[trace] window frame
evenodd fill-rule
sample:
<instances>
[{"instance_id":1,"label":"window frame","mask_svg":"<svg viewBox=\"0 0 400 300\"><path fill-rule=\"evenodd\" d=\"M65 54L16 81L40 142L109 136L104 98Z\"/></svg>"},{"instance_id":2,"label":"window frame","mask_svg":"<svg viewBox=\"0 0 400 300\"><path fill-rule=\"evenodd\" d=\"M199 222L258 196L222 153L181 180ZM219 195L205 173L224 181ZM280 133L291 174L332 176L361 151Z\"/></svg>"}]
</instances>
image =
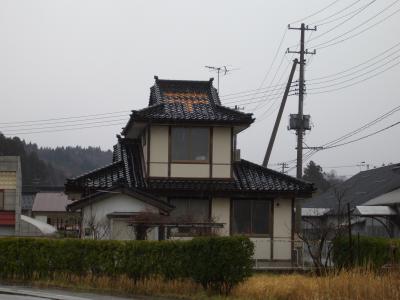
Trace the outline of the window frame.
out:
<instances>
[{"instance_id":1,"label":"window frame","mask_svg":"<svg viewBox=\"0 0 400 300\"><path fill-rule=\"evenodd\" d=\"M170 163L179 164L210 164L211 162L211 128L207 126L170 126L169 143L169 154L170 152L169 159ZM190 131L190 138L192 129L200 129L198 128L206 129L208 130L207 149L207 159L205 160L175 160L171 157L173 157L172 152L173 149L172 132L175 128L180 128L189 129ZM192 147L191 143L189 143L189 154L191 154L191 147Z\"/></svg>"},{"instance_id":2,"label":"window frame","mask_svg":"<svg viewBox=\"0 0 400 300\"><path fill-rule=\"evenodd\" d=\"M5 200L5 191L4 189L0 189L0 211L4 211L5 203L4 204Z\"/></svg>"},{"instance_id":3,"label":"window frame","mask_svg":"<svg viewBox=\"0 0 400 300\"><path fill-rule=\"evenodd\" d=\"M231 198L230 213L230 234L231 236L240 235L250 237L255 237L255 238L259 237L272 238L273 234L273 227L274 211L273 206L274 204L273 199L264 199L254 198L250 199L240 198ZM234 225L234 201L236 201L239 200L251 201L251 217L250 221L251 229L251 233L244 233L234 232L233 223ZM253 221L252 217L253 213L252 214L254 204L252 203L255 201L261 201L265 201L269 203L269 210L270 218L268 221L268 233L263 234L259 234L253 233Z\"/></svg>"}]
</instances>

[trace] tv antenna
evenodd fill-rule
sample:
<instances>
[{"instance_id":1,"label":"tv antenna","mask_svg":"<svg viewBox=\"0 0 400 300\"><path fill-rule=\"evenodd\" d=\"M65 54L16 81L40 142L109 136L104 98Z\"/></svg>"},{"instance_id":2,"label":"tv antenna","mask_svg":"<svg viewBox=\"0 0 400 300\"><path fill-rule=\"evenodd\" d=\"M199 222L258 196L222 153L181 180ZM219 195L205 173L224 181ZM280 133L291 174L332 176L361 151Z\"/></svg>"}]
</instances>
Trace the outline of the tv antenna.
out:
<instances>
[{"instance_id":1,"label":"tv antenna","mask_svg":"<svg viewBox=\"0 0 400 300\"><path fill-rule=\"evenodd\" d=\"M216 72L217 74L217 90L219 94L219 86L220 78L220 74L221 72L223 76L225 76L229 73L233 71L240 69L238 68L231 68L231 69L227 66L219 66L221 67L213 66L206 66L204 67L208 69L212 72Z\"/></svg>"}]
</instances>

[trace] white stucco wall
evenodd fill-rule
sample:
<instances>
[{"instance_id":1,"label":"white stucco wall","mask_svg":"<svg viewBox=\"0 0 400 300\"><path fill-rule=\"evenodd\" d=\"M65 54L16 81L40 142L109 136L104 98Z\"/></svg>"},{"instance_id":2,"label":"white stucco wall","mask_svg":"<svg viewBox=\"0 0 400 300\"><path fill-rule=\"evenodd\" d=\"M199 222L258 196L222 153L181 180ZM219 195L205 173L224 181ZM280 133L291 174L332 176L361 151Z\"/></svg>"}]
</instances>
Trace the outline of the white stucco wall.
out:
<instances>
[{"instance_id":1,"label":"white stucco wall","mask_svg":"<svg viewBox=\"0 0 400 300\"><path fill-rule=\"evenodd\" d=\"M273 260L290 260L292 252L291 250L292 242L291 244L292 221L292 199L275 199L274 202L273 244Z\"/></svg>"},{"instance_id":2,"label":"white stucco wall","mask_svg":"<svg viewBox=\"0 0 400 300\"><path fill-rule=\"evenodd\" d=\"M218 223L225 223L223 228L218 230L219 235L224 236L229 236L230 232L230 198L213 198L212 201L211 215L214 221Z\"/></svg>"},{"instance_id":3,"label":"white stucco wall","mask_svg":"<svg viewBox=\"0 0 400 300\"><path fill-rule=\"evenodd\" d=\"M122 226L121 223L113 224L107 216L109 214L116 212L151 212L158 213L158 209L130 196L122 194L115 194L105 199L101 200L83 208L82 210L83 216L83 228L88 227L87 224L92 221L99 226L99 230L104 230L109 233L104 236L105 239L114 238L126 239L128 234L131 235L132 230L125 228L121 231ZM131 238L135 238L133 234ZM115 224L116 228L113 228Z\"/></svg>"}]
</instances>

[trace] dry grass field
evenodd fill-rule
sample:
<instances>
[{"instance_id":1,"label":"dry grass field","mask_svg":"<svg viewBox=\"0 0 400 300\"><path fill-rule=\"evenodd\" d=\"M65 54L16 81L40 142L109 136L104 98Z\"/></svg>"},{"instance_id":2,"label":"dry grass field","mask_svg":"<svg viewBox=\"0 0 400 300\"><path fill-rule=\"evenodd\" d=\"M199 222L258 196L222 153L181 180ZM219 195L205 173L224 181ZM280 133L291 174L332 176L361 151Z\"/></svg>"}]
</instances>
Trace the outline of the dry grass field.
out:
<instances>
[{"instance_id":1,"label":"dry grass field","mask_svg":"<svg viewBox=\"0 0 400 300\"><path fill-rule=\"evenodd\" d=\"M61 277L50 281L36 281L33 285L45 287L57 287L124 295L136 295L165 297L175 299L214 299L239 299L254 299L258 300L265 299L302 299L358 299L362 300L389 299L400 299L400 272L394 272L378 274L374 272L359 270L347 271L322 277L317 277L312 275L292 274L283 275L273 274L256 274L234 289L231 295L227 298L213 295L208 295L203 292L200 286L189 281L164 281L160 279L151 279L135 284L126 277L112 278L71 277L67 278Z\"/></svg>"}]
</instances>

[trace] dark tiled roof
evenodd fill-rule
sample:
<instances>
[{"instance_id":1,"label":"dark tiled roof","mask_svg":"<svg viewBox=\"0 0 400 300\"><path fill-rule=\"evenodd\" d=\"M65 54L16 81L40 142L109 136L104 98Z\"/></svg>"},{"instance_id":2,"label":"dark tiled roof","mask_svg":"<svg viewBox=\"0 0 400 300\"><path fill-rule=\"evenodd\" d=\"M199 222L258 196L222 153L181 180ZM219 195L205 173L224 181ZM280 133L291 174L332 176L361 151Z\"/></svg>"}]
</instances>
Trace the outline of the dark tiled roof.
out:
<instances>
[{"instance_id":1,"label":"dark tiled roof","mask_svg":"<svg viewBox=\"0 0 400 300\"><path fill-rule=\"evenodd\" d=\"M146 183L144 179L142 159L142 154L139 140L131 139L125 139L119 138L118 144L114 146L113 163L79 176L72 179L68 179L65 188L67 192L77 190L84 191L84 195L92 193L104 189L110 188L116 185L124 185L130 188L140 188L145 187Z\"/></svg>"},{"instance_id":2,"label":"dark tiled roof","mask_svg":"<svg viewBox=\"0 0 400 300\"><path fill-rule=\"evenodd\" d=\"M242 159L241 161L235 162L233 166L234 176L234 180L228 180L218 179L210 180L182 179L164 178L150 179L148 188L152 190L170 190L189 191L193 190L215 192L246 192L251 193L255 192L262 193L266 192L271 193L285 193L306 194L311 195L313 188L312 184L305 182L258 165Z\"/></svg>"},{"instance_id":3,"label":"dark tiled roof","mask_svg":"<svg viewBox=\"0 0 400 300\"><path fill-rule=\"evenodd\" d=\"M140 122L177 123L181 122L185 123L189 122L213 124L231 124L250 125L254 120L251 114L244 113L227 107L222 106L217 92L212 84L212 80L208 81L163 80L156 78L155 84L151 89L150 98L148 107L141 110L132 111L131 117L127 125L123 131L124 135L134 122Z\"/></svg>"},{"instance_id":4,"label":"dark tiled roof","mask_svg":"<svg viewBox=\"0 0 400 300\"><path fill-rule=\"evenodd\" d=\"M83 191L88 194L101 190L110 188L117 185L121 185L145 191L149 193L153 192L161 194L165 191L201 191L210 193L217 192L229 192L234 193L238 192L247 193L287 193L310 196L313 190L312 184L305 182L258 165L245 160L234 162L233 167L233 179L209 179L211 180L193 179L154 178L146 180L144 176L143 163L143 154L138 140L126 139L119 139L119 143L114 148L114 162L107 166L76 178L69 180L66 185L66 190L72 191L75 189Z\"/></svg>"},{"instance_id":5,"label":"dark tiled roof","mask_svg":"<svg viewBox=\"0 0 400 300\"><path fill-rule=\"evenodd\" d=\"M242 159L241 161L234 163L234 173L237 189L244 191L251 190L259 191L286 192L300 192L302 191L311 193L314 189L312 184L275 171L256 164Z\"/></svg>"},{"instance_id":6,"label":"dark tiled roof","mask_svg":"<svg viewBox=\"0 0 400 300\"><path fill-rule=\"evenodd\" d=\"M343 206L350 202L351 209L358 205L361 205L371 199L400 187L400 175L395 171L400 164L396 164L364 171L359 173L337 186L328 190L328 191L305 202L303 206L313 208L331 208L336 209L338 205L338 194L342 194L341 202Z\"/></svg>"}]
</instances>

